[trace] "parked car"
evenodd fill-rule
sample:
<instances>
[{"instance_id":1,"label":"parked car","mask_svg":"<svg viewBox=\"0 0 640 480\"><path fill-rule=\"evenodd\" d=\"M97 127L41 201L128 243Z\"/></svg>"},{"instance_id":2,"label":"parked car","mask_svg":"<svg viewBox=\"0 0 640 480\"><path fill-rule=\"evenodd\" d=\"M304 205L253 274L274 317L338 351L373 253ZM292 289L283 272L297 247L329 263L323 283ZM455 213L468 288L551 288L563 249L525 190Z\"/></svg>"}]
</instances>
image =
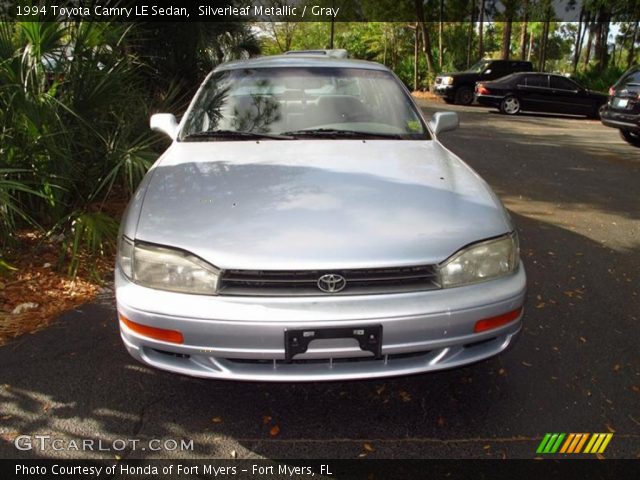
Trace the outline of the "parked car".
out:
<instances>
[{"instance_id":1,"label":"parked car","mask_svg":"<svg viewBox=\"0 0 640 480\"><path fill-rule=\"evenodd\" d=\"M590 118L599 118L599 111L607 100L607 96L600 92L588 90L573 80L562 75L537 72L529 72L513 74L492 82L479 82L476 86L475 94L478 102L483 105L497 108L504 114L513 115L523 111L529 111L585 115Z\"/></svg>"},{"instance_id":2,"label":"parked car","mask_svg":"<svg viewBox=\"0 0 640 480\"><path fill-rule=\"evenodd\" d=\"M516 72L532 71L533 67L532 63L527 61L503 60L481 60L466 71L439 75L435 80L434 92L441 97L448 103L453 103L465 105L471 104L474 99L474 90L476 82L481 81L497 79Z\"/></svg>"},{"instance_id":3,"label":"parked car","mask_svg":"<svg viewBox=\"0 0 640 480\"><path fill-rule=\"evenodd\" d=\"M622 138L633 146L640 147L640 65L631 68L611 87L609 101L601 115L601 121L606 126L619 129Z\"/></svg>"},{"instance_id":4,"label":"parked car","mask_svg":"<svg viewBox=\"0 0 640 480\"><path fill-rule=\"evenodd\" d=\"M167 134L174 141L143 179L122 220L115 274L117 307L122 340L133 357L153 367L200 377L276 381L338 380L406 375L461 366L497 355L513 343L521 328L526 285L525 271L520 261L517 234L508 214L488 185L468 166L438 141L439 134L457 127L459 118L452 112L435 113L428 125L405 87L392 72L381 64L316 55L283 55L227 63L216 68L203 83L179 125L172 114L153 114L150 126Z\"/></svg>"}]
</instances>

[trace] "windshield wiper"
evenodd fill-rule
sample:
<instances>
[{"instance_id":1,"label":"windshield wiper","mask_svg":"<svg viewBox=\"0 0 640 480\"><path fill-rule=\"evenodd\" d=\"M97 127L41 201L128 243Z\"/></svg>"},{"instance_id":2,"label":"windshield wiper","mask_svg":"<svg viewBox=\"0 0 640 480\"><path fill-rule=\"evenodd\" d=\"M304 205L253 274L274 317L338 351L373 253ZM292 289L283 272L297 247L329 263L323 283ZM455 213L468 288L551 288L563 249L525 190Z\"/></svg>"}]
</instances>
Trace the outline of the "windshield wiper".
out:
<instances>
[{"instance_id":1,"label":"windshield wiper","mask_svg":"<svg viewBox=\"0 0 640 480\"><path fill-rule=\"evenodd\" d=\"M214 131L204 131L188 134L182 139L188 141L198 139L220 139L224 138L247 139L266 139L289 140L293 140L294 137L285 135L268 133L242 131L228 130L216 130Z\"/></svg>"},{"instance_id":2,"label":"windshield wiper","mask_svg":"<svg viewBox=\"0 0 640 480\"><path fill-rule=\"evenodd\" d=\"M351 130L347 130L324 128L319 128L317 129L307 129L283 132L282 135L298 137L301 136L320 137L329 138L346 138L363 139L370 138L393 139L403 139L404 137L399 134L393 134L370 132L366 132Z\"/></svg>"}]
</instances>

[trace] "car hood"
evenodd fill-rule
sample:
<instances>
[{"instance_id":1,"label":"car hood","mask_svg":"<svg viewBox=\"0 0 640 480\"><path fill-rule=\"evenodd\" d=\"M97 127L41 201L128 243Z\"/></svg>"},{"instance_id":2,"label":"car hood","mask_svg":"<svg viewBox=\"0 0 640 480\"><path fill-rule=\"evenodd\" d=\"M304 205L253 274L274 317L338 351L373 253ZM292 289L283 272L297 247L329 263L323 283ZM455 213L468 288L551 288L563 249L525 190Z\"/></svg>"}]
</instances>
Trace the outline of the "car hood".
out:
<instances>
[{"instance_id":1,"label":"car hood","mask_svg":"<svg viewBox=\"0 0 640 480\"><path fill-rule=\"evenodd\" d=\"M271 141L205 142L175 142L150 171L135 234L137 240L176 247L189 251L222 269L305 269L386 267L437 263L444 260L460 248L476 241L506 233L512 228L505 210L486 184L465 164L435 141L275 140Z\"/></svg>"}]
</instances>

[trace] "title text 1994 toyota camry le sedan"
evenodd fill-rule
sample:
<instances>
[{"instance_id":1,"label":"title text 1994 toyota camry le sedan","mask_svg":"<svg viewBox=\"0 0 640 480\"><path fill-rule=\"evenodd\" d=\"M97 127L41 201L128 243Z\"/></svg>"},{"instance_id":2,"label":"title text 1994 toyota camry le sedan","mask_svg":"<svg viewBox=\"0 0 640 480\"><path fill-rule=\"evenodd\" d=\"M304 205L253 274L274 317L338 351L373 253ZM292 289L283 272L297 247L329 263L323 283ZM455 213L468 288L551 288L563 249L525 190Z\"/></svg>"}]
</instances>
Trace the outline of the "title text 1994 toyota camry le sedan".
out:
<instances>
[{"instance_id":1,"label":"title text 1994 toyota camry le sedan","mask_svg":"<svg viewBox=\"0 0 640 480\"><path fill-rule=\"evenodd\" d=\"M160 114L151 117L151 127L169 134L174 142L147 174L125 213L121 228L116 273L116 296L122 338L131 355L145 364L179 373L208 378L279 381L309 381L369 378L411 374L461 366L493 356L510 346L520 330L526 284L514 227L499 200L478 175L437 141L438 133L458 126L456 113L436 113L428 126L404 86L387 68L375 63L336 58L328 55L286 55L228 63L217 68L205 80L179 125L172 115Z\"/></svg>"}]
</instances>

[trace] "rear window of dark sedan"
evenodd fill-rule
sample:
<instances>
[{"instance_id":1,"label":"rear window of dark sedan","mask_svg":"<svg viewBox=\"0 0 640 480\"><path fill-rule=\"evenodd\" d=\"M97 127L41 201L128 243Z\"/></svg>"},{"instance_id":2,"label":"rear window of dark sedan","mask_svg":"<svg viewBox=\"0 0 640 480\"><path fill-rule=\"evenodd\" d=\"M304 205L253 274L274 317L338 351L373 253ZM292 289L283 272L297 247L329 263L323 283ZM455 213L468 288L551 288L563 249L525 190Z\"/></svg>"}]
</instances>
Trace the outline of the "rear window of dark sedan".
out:
<instances>
[{"instance_id":1,"label":"rear window of dark sedan","mask_svg":"<svg viewBox=\"0 0 640 480\"><path fill-rule=\"evenodd\" d=\"M636 86L640 86L640 67L636 67L625 74L619 81L617 85L618 87L622 87L626 85L632 84Z\"/></svg>"}]
</instances>

